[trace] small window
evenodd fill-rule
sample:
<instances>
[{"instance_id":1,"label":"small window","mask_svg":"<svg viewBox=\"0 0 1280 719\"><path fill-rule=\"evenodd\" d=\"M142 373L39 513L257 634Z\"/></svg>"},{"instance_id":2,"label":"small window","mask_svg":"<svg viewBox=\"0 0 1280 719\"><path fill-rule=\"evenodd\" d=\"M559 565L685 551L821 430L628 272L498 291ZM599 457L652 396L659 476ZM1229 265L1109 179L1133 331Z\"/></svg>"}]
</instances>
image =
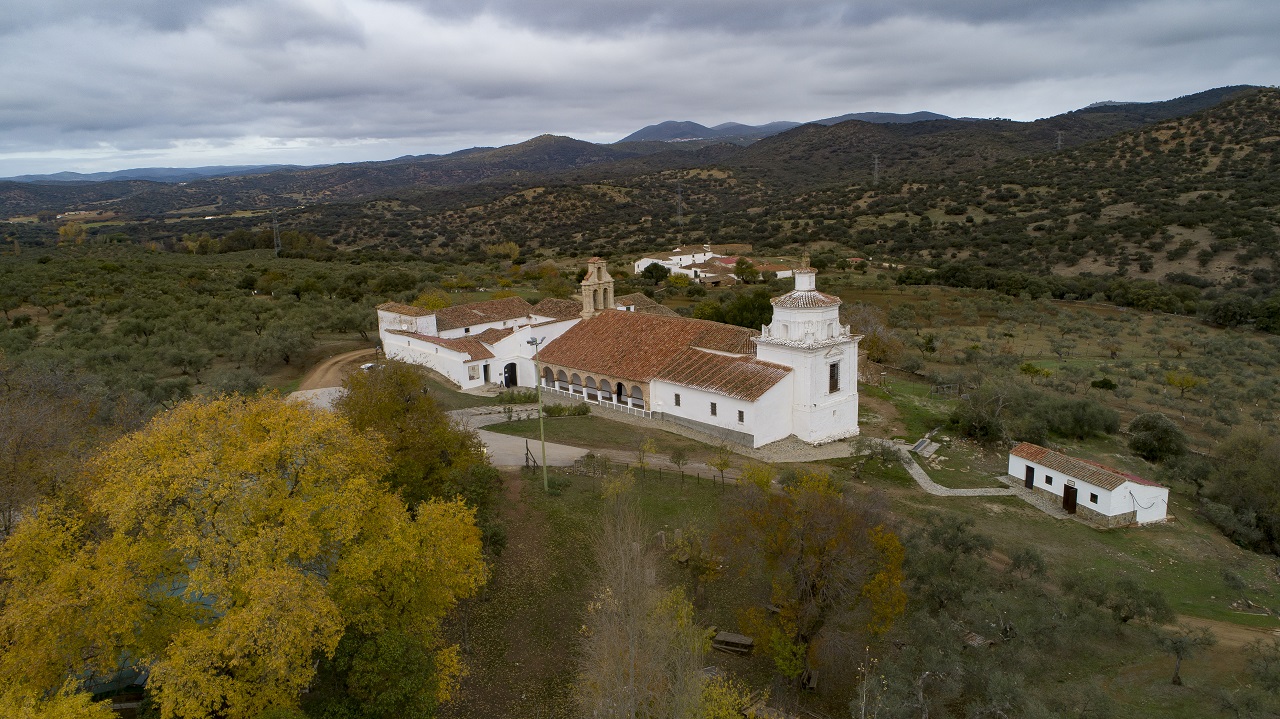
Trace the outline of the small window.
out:
<instances>
[{"instance_id":1,"label":"small window","mask_svg":"<svg viewBox=\"0 0 1280 719\"><path fill-rule=\"evenodd\" d=\"M829 393L835 393L840 391L840 362L829 364Z\"/></svg>"},{"instance_id":2,"label":"small window","mask_svg":"<svg viewBox=\"0 0 1280 719\"><path fill-rule=\"evenodd\" d=\"M466 328L464 328L464 334L469 334L471 330L470 326Z\"/></svg>"},{"instance_id":3,"label":"small window","mask_svg":"<svg viewBox=\"0 0 1280 719\"><path fill-rule=\"evenodd\" d=\"M717 416L717 404L714 402L710 402L710 416Z\"/></svg>"},{"instance_id":4,"label":"small window","mask_svg":"<svg viewBox=\"0 0 1280 719\"><path fill-rule=\"evenodd\" d=\"M681 406L681 397L679 393L674 393L674 406L678 407Z\"/></svg>"},{"instance_id":5,"label":"small window","mask_svg":"<svg viewBox=\"0 0 1280 719\"><path fill-rule=\"evenodd\" d=\"M739 424L744 423L745 419L745 414L743 410L739 410L737 413L737 420Z\"/></svg>"},{"instance_id":6,"label":"small window","mask_svg":"<svg viewBox=\"0 0 1280 719\"><path fill-rule=\"evenodd\" d=\"M1046 485L1053 485L1053 477L1051 476L1046 475L1045 480Z\"/></svg>"},{"instance_id":7,"label":"small window","mask_svg":"<svg viewBox=\"0 0 1280 719\"><path fill-rule=\"evenodd\" d=\"M1098 502L1098 495L1095 493L1090 493L1089 499L1090 503L1097 504Z\"/></svg>"}]
</instances>

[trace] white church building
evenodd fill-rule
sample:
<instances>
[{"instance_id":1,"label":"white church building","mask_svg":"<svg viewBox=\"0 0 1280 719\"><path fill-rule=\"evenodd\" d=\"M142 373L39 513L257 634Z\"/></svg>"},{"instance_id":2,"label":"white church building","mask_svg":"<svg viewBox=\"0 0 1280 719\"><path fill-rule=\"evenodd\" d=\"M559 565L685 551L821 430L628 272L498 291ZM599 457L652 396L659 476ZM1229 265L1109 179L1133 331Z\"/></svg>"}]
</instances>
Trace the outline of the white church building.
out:
<instances>
[{"instance_id":1,"label":"white church building","mask_svg":"<svg viewBox=\"0 0 1280 719\"><path fill-rule=\"evenodd\" d=\"M795 270L795 289L773 300L773 322L759 330L678 316L644 297L613 296L613 282L602 259L592 258L583 282L581 303L547 298L534 306L516 297L429 311L392 302L378 306L379 333L387 357L431 367L465 389L491 383L532 388L538 380L545 390L605 407L674 422L745 446L758 447L793 435L815 445L858 434L857 354L859 341L839 319L840 298L816 290L816 271L806 266Z\"/></svg>"}]
</instances>

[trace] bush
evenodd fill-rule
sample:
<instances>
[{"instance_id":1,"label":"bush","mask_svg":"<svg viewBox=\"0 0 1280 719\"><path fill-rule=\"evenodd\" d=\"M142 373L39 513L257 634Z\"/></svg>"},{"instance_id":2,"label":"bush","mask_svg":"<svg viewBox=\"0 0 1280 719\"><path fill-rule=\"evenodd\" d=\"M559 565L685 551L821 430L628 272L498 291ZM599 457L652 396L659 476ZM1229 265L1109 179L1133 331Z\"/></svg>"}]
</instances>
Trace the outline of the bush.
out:
<instances>
[{"instance_id":1,"label":"bush","mask_svg":"<svg viewBox=\"0 0 1280 719\"><path fill-rule=\"evenodd\" d=\"M590 414L590 406L585 403L579 403L574 405L563 405L553 404L544 406L543 412L546 416L551 417L585 416Z\"/></svg>"},{"instance_id":2,"label":"bush","mask_svg":"<svg viewBox=\"0 0 1280 719\"><path fill-rule=\"evenodd\" d=\"M1129 425L1130 438L1129 447L1132 451L1148 461L1160 462L1186 453L1187 437L1178 425L1162 413L1155 412L1138 415Z\"/></svg>"},{"instance_id":3,"label":"bush","mask_svg":"<svg viewBox=\"0 0 1280 719\"><path fill-rule=\"evenodd\" d=\"M499 404L525 404L536 403L538 400L538 393L536 389L516 388L509 388L499 393L495 398Z\"/></svg>"}]
</instances>

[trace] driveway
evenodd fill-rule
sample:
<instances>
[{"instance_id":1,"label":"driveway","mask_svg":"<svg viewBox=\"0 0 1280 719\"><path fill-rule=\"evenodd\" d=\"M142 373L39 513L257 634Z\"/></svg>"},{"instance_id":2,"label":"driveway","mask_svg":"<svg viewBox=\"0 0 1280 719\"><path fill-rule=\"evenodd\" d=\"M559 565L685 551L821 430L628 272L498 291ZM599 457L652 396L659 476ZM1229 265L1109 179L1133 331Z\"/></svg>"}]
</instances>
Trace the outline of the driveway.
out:
<instances>
[{"instance_id":1,"label":"driveway","mask_svg":"<svg viewBox=\"0 0 1280 719\"><path fill-rule=\"evenodd\" d=\"M490 460L495 466L521 466L525 464L526 451L532 452L536 461L542 462L540 442L519 437L483 430L483 426L507 421L506 411L495 407L478 407L450 411L449 415L456 421L475 430L487 449ZM554 443L546 443L546 462L548 466L572 466L576 460L587 454L590 450ZM520 411L527 409L521 406Z\"/></svg>"}]
</instances>

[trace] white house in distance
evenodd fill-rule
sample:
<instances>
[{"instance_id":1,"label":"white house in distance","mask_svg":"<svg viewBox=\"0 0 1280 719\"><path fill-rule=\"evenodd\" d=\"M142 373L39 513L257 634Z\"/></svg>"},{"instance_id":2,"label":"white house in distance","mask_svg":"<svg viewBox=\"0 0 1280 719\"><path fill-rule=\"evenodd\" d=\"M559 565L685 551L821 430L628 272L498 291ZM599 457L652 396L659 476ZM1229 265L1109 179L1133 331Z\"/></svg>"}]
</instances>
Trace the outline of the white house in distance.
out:
<instances>
[{"instance_id":1,"label":"white house in distance","mask_svg":"<svg viewBox=\"0 0 1280 719\"><path fill-rule=\"evenodd\" d=\"M1137 476L1094 462L1071 457L1025 441L1010 451L1008 470L1010 475L1023 481L1025 487L1050 494L1061 499L1062 507L1070 513L1078 513L1090 522L1106 527L1113 527L1166 521L1169 489Z\"/></svg>"},{"instance_id":2,"label":"white house in distance","mask_svg":"<svg viewBox=\"0 0 1280 719\"><path fill-rule=\"evenodd\" d=\"M755 448L792 435L815 445L858 434L857 349L859 338L838 322L840 299L816 290L813 268L797 268L795 290L773 300L773 321L761 331L675 315L669 309L631 297L613 298L613 281L600 258L592 258L582 289L581 304L560 300L544 300L533 307L517 297L431 311L390 303L379 306L379 329L387 356L432 367L466 389L488 382L535 387L531 339L545 340L536 358L545 390L613 409L673 422Z\"/></svg>"},{"instance_id":3,"label":"white house in distance","mask_svg":"<svg viewBox=\"0 0 1280 719\"><path fill-rule=\"evenodd\" d=\"M659 264L666 267L672 271L695 264L704 262L717 256L709 245L704 244L699 248L677 248L670 252L650 254L643 256L634 262L634 273L638 274L651 264Z\"/></svg>"}]
</instances>

